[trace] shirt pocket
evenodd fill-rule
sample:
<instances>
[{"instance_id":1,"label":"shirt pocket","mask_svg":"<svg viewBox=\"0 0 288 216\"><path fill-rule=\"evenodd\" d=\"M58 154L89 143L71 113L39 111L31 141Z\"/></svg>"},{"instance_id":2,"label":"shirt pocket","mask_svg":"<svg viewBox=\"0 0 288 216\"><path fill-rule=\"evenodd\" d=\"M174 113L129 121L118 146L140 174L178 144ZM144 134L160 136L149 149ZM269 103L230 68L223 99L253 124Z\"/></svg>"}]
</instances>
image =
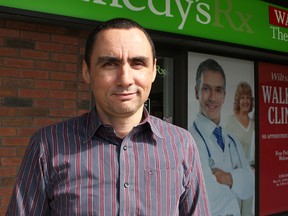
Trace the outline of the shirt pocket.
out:
<instances>
[{"instance_id":1,"label":"shirt pocket","mask_svg":"<svg viewBox=\"0 0 288 216\"><path fill-rule=\"evenodd\" d=\"M146 200L146 204L150 207L150 211L156 214L161 212L161 215L174 215L174 213L178 211L180 197L184 193L185 189L183 185L183 171L176 169L146 169L145 172L145 182ZM155 212L156 208L157 212Z\"/></svg>"},{"instance_id":2,"label":"shirt pocket","mask_svg":"<svg viewBox=\"0 0 288 216\"><path fill-rule=\"evenodd\" d=\"M183 171L179 169L146 169L145 172L145 180L146 188L148 187L155 188L155 189L159 188L167 190L175 190L175 188L181 188L183 184Z\"/></svg>"}]
</instances>

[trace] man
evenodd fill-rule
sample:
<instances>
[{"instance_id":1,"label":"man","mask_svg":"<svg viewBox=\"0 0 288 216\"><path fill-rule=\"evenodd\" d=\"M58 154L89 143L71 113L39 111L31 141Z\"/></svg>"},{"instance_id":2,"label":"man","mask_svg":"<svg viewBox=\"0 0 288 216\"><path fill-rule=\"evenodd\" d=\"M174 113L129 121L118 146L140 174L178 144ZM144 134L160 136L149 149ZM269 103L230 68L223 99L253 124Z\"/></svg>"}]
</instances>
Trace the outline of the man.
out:
<instances>
[{"instance_id":1,"label":"man","mask_svg":"<svg viewBox=\"0 0 288 216\"><path fill-rule=\"evenodd\" d=\"M241 143L233 136L227 133L220 124L221 109L224 102L226 91L226 80L224 72L221 66L214 59L207 59L198 66L196 77L196 82L195 93L196 97L199 102L200 110L192 126L189 130L197 143L209 200L212 215L218 216L231 215L236 216L240 215L240 209L238 203L238 199L246 199L252 196L254 189L254 175L244 155ZM222 140L221 145L217 144ZM222 131L217 131L220 127ZM219 134L215 134L214 130ZM218 135L221 134L222 138Z\"/></svg>"},{"instance_id":2,"label":"man","mask_svg":"<svg viewBox=\"0 0 288 216\"><path fill-rule=\"evenodd\" d=\"M147 99L156 74L156 57L154 45L150 37L143 28L131 20L118 18L108 21L92 31L87 40L85 56L83 63L82 74L85 81L91 85L95 98L96 103L95 108L89 113L42 129L33 136L22 163L7 215L106 215L158 215L210 215L202 171L196 145L188 131L172 125L150 115L144 107L144 103Z\"/></svg>"}]
</instances>

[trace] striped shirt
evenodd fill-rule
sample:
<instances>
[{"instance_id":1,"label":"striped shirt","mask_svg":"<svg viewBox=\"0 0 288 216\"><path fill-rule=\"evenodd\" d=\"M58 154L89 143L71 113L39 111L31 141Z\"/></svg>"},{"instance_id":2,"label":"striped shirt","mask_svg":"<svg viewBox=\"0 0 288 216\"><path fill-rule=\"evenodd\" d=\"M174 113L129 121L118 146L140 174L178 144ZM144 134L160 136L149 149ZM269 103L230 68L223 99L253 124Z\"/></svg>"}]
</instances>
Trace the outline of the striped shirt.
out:
<instances>
[{"instance_id":1,"label":"striped shirt","mask_svg":"<svg viewBox=\"0 0 288 216\"><path fill-rule=\"evenodd\" d=\"M163 121L150 115L144 109L144 118L140 125L135 126L129 134L123 139L118 138L111 126L101 124L96 111L91 112L39 130L32 138L24 156L10 203L8 208L7 215L64 215L103 215L107 216L151 215L159 216L178 215L210 215L203 177L197 149L193 139L188 131Z\"/></svg>"}]
</instances>

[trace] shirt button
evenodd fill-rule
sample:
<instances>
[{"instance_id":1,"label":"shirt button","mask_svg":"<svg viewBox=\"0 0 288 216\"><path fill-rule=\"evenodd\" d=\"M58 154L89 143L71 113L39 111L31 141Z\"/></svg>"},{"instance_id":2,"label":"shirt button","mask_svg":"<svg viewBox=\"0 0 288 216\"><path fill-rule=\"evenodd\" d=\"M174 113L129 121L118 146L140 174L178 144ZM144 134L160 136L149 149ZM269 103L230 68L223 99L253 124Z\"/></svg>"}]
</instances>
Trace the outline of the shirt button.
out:
<instances>
[{"instance_id":1,"label":"shirt button","mask_svg":"<svg viewBox=\"0 0 288 216\"><path fill-rule=\"evenodd\" d=\"M127 150L127 146L125 146L127 145L123 146L123 150L127 151L125 150Z\"/></svg>"},{"instance_id":2,"label":"shirt button","mask_svg":"<svg viewBox=\"0 0 288 216\"><path fill-rule=\"evenodd\" d=\"M124 183L124 187L127 188L129 187L129 183Z\"/></svg>"}]
</instances>

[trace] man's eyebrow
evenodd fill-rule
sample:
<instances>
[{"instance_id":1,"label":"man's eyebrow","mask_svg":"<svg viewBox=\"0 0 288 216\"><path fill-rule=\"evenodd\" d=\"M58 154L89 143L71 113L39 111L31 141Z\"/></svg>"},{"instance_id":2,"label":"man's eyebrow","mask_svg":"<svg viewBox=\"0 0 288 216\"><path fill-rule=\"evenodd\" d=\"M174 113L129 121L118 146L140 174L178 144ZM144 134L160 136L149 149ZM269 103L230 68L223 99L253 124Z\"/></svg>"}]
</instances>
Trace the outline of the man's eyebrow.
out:
<instances>
[{"instance_id":1,"label":"man's eyebrow","mask_svg":"<svg viewBox=\"0 0 288 216\"><path fill-rule=\"evenodd\" d=\"M120 62L124 61L120 58L111 56L101 56L97 58L97 62L96 63L98 64L104 62L110 61L115 62ZM149 57L143 56L135 56L127 59L129 60L127 61L131 62L140 61L146 63L150 62L149 61Z\"/></svg>"},{"instance_id":2,"label":"man's eyebrow","mask_svg":"<svg viewBox=\"0 0 288 216\"><path fill-rule=\"evenodd\" d=\"M104 62L110 61L117 62L121 62L121 59L117 58L118 57L108 56L101 56L97 58L97 62L96 63L98 64Z\"/></svg>"},{"instance_id":3,"label":"man's eyebrow","mask_svg":"<svg viewBox=\"0 0 288 216\"><path fill-rule=\"evenodd\" d=\"M133 61L137 60L142 61L149 61L149 58L145 56L136 56L128 59L130 60L128 61Z\"/></svg>"}]
</instances>

